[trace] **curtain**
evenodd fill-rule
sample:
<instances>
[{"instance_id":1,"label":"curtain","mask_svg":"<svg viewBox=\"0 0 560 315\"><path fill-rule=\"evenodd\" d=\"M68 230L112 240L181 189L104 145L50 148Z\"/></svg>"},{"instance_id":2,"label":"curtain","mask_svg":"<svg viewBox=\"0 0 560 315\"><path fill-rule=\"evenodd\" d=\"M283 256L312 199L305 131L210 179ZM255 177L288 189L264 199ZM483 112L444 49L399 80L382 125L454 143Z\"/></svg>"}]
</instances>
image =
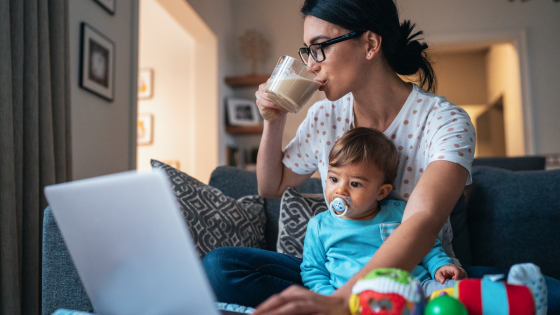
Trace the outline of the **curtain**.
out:
<instances>
[{"instance_id":1,"label":"curtain","mask_svg":"<svg viewBox=\"0 0 560 315\"><path fill-rule=\"evenodd\" d=\"M41 253L42 213L47 204L43 192L44 186L71 180L71 157L68 48L67 0L0 0L0 315L39 314L41 307Z\"/></svg>"}]
</instances>

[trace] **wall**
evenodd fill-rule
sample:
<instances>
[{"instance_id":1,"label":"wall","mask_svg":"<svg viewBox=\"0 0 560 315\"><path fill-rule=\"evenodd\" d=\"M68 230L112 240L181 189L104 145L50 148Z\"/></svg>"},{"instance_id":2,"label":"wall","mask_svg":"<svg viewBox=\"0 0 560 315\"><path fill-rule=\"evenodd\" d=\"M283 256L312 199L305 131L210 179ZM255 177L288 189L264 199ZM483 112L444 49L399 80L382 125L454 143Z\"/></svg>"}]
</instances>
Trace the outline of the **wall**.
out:
<instances>
[{"instance_id":1,"label":"wall","mask_svg":"<svg viewBox=\"0 0 560 315\"><path fill-rule=\"evenodd\" d=\"M232 0L232 7L234 35L236 39L248 29L255 29L262 33L270 42L270 58L260 65L260 74L271 74L280 56L287 55L298 58L298 49L303 46L303 21L300 11L303 1L299 0L284 0L280 1L270 0ZM298 127L305 117L311 104L325 97L323 92L318 92L305 108L299 114L288 114L286 125L284 129L282 144L284 148L295 135ZM249 74L251 67L250 62L242 57L237 42L232 52L235 66L235 74L240 75ZM250 98L254 98L256 87L235 92L238 96ZM258 143L260 136L253 139L244 139L243 145Z\"/></svg>"},{"instance_id":2,"label":"wall","mask_svg":"<svg viewBox=\"0 0 560 315\"><path fill-rule=\"evenodd\" d=\"M444 96L455 104L463 108L470 116L474 127L477 128L476 123L477 117L484 112L487 105L487 91L486 56L489 49L483 48L474 50L466 48L459 50L448 48L437 48L430 51L430 56L437 79L438 83L437 94ZM475 157L478 157L478 151L475 149Z\"/></svg>"},{"instance_id":3,"label":"wall","mask_svg":"<svg viewBox=\"0 0 560 315\"><path fill-rule=\"evenodd\" d=\"M487 55L488 95L488 104L492 104L503 94L506 153L507 156L519 156L524 155L524 144L521 87L520 84L520 73L518 59L518 55L514 47L510 44L500 44L492 47ZM554 139L557 143L559 139Z\"/></svg>"},{"instance_id":4,"label":"wall","mask_svg":"<svg viewBox=\"0 0 560 315\"><path fill-rule=\"evenodd\" d=\"M173 17L158 3L154 0L140 0L139 50L139 68L152 68L154 72L154 98L138 101L138 113L149 113L154 115L153 144L148 146L138 146L138 169L150 169L150 159L167 160L178 160L182 170L192 174L193 169L189 166L191 141L186 127L189 120L189 108L194 105L191 100L193 82L190 73L195 41Z\"/></svg>"},{"instance_id":5,"label":"wall","mask_svg":"<svg viewBox=\"0 0 560 315\"><path fill-rule=\"evenodd\" d=\"M416 24L418 29L424 31L426 40L430 43L430 38L445 36L451 37L457 34L485 34L491 32L506 32L517 31L526 33L527 52L520 56L522 60L526 57L527 61L525 65L528 76L521 79L529 94L524 96L524 104L532 103L530 110L534 141L534 152L538 154L560 152L560 140L557 135L560 134L560 125L557 121L560 117L560 94L556 92L560 70L560 59L557 54L560 49L560 37L556 34L560 27L560 3L549 0L518 1L498 0L472 0L468 1L454 0L398 0L398 4L401 14L401 19L409 19Z\"/></svg>"},{"instance_id":6,"label":"wall","mask_svg":"<svg viewBox=\"0 0 560 315\"><path fill-rule=\"evenodd\" d=\"M486 50L462 52L443 52L435 51L432 56L434 70L437 78L438 86L437 93L444 96L456 105L479 104L487 104L487 98L486 58Z\"/></svg>"},{"instance_id":7,"label":"wall","mask_svg":"<svg viewBox=\"0 0 560 315\"><path fill-rule=\"evenodd\" d=\"M116 4L116 15L110 15L98 4L94 1L69 1L69 34L71 97L73 168L74 180L129 170L135 167L135 134L136 123L135 119L130 119L136 115L137 26L138 2L131 0L118 0ZM81 38L80 29L81 22L85 22L112 40L116 44L114 87L114 101L110 102L79 87L80 57Z\"/></svg>"},{"instance_id":8,"label":"wall","mask_svg":"<svg viewBox=\"0 0 560 315\"><path fill-rule=\"evenodd\" d=\"M232 140L225 132L224 100L228 96L232 95L232 89L227 86L224 81L226 76L235 75L234 69L234 61L231 52L232 47L235 42L232 27L232 2L228 0L186 0L207 25L214 34L216 38L218 47L218 53L217 57L218 63L217 74L218 80L217 105L217 121L212 122L217 124L218 146L218 163L221 165L225 164L225 147L227 142Z\"/></svg>"}]
</instances>

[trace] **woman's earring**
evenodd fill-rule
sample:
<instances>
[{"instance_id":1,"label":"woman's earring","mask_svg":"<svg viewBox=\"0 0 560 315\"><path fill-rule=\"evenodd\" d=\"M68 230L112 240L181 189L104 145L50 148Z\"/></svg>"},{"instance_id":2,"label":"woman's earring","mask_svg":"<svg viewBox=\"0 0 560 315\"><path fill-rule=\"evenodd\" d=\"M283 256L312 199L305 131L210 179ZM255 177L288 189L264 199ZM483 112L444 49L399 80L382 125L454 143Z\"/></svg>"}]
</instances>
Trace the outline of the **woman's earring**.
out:
<instances>
[{"instance_id":1,"label":"woman's earring","mask_svg":"<svg viewBox=\"0 0 560 315\"><path fill-rule=\"evenodd\" d=\"M371 53L368 53L368 56L371 56Z\"/></svg>"}]
</instances>

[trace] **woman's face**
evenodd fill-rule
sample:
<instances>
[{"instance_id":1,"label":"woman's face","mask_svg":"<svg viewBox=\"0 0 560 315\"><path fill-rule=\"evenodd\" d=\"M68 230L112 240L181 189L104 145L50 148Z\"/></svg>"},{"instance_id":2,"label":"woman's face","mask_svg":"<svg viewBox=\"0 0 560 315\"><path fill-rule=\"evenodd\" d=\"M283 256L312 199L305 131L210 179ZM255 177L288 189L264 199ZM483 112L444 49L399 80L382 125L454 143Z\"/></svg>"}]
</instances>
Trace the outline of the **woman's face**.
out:
<instances>
[{"instance_id":1,"label":"woman's face","mask_svg":"<svg viewBox=\"0 0 560 315\"><path fill-rule=\"evenodd\" d=\"M367 48L367 44L363 38L356 38L330 45L324 48L325 60L319 63L315 62L311 56L309 59L309 67L315 71L322 80L323 84L319 90L324 91L327 98L332 101L339 99L350 92L363 74L366 60ZM312 16L306 16L304 24L304 42L306 46L323 42L349 33L350 31L328 22Z\"/></svg>"}]
</instances>

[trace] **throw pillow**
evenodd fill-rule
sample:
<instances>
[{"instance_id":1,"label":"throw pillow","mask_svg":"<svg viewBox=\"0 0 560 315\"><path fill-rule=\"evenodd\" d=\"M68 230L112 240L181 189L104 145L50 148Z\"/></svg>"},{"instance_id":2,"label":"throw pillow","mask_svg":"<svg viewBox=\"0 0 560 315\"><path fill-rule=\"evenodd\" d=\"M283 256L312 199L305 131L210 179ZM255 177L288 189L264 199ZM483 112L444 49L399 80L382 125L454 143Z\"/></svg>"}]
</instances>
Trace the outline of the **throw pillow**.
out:
<instances>
[{"instance_id":1,"label":"throw pillow","mask_svg":"<svg viewBox=\"0 0 560 315\"><path fill-rule=\"evenodd\" d=\"M323 194L302 194L292 188L287 188L284 193L281 200L279 224L279 232L277 244L277 252L291 255L302 259L304 240L306 233L307 225L310 219L316 215L328 209Z\"/></svg>"},{"instance_id":2,"label":"throw pillow","mask_svg":"<svg viewBox=\"0 0 560 315\"><path fill-rule=\"evenodd\" d=\"M259 196L247 196L236 200L224 194L219 190L204 184L192 177L168 165L156 160L151 160L152 168L162 168L169 177L172 188L177 198L179 205L199 254L201 258L215 248L230 246L235 246L261 248L265 247L264 231L266 220L264 209L264 199Z\"/></svg>"}]
</instances>

